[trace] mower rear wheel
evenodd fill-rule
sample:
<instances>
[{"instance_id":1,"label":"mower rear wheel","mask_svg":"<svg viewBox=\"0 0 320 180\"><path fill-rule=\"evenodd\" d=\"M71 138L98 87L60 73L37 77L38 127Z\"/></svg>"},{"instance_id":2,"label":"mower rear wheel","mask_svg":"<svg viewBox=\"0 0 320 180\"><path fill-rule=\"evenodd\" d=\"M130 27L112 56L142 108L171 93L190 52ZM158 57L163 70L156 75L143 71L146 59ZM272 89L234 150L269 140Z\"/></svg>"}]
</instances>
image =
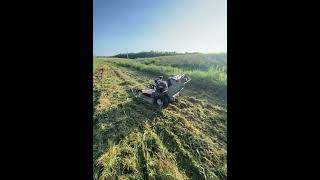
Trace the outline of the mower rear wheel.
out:
<instances>
[{"instance_id":1,"label":"mower rear wheel","mask_svg":"<svg viewBox=\"0 0 320 180\"><path fill-rule=\"evenodd\" d=\"M160 107L162 107L164 104L161 98L157 98L155 101L157 106L158 105Z\"/></svg>"},{"instance_id":2,"label":"mower rear wheel","mask_svg":"<svg viewBox=\"0 0 320 180\"><path fill-rule=\"evenodd\" d=\"M167 107L169 103L169 100L167 96L162 96L158 98L155 100L156 105L158 105L160 107Z\"/></svg>"},{"instance_id":3,"label":"mower rear wheel","mask_svg":"<svg viewBox=\"0 0 320 180\"><path fill-rule=\"evenodd\" d=\"M168 95L167 94L163 97L164 99L164 106L167 107L169 105L170 101L170 99Z\"/></svg>"}]
</instances>

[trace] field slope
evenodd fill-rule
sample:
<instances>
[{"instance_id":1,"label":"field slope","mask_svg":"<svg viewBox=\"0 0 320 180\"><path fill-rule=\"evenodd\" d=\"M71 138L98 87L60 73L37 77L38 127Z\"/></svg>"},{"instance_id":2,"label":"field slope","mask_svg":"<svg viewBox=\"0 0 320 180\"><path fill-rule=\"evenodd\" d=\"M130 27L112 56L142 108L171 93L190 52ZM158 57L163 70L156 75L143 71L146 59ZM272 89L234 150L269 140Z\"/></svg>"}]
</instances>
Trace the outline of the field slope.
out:
<instances>
[{"instance_id":1,"label":"field slope","mask_svg":"<svg viewBox=\"0 0 320 180\"><path fill-rule=\"evenodd\" d=\"M130 88L142 88L151 83L157 72L140 69L134 66L126 66L127 61L120 59L105 59L100 61L95 66L93 81L94 92L93 97L94 110L93 127L93 159L94 179L226 179L227 163L227 109L225 101L216 93L205 88L198 88L190 83L182 93L178 101L171 104L166 109L159 109L153 106L133 97ZM212 83L209 87L221 88L225 85L221 82L208 78ZM135 60L135 63L143 64L139 60ZM183 69L177 66L173 68Z\"/></svg>"}]
</instances>

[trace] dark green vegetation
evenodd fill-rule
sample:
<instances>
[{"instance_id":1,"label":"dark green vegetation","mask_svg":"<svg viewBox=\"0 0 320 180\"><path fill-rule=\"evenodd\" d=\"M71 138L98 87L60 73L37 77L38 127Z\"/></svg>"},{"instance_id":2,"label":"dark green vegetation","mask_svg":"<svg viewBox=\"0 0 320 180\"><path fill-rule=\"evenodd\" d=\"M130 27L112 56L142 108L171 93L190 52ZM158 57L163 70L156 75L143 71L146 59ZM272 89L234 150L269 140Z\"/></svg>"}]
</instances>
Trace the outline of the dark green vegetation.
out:
<instances>
[{"instance_id":1,"label":"dark green vegetation","mask_svg":"<svg viewBox=\"0 0 320 180\"><path fill-rule=\"evenodd\" d=\"M95 68L93 80L94 92L93 96L94 102L93 141L94 179L222 179L226 179L227 163L227 140L226 136L227 130L227 107L222 97L217 94L215 90L221 87L226 80L216 75L212 75L213 83L208 87L199 88L193 84L189 84L178 99L178 101L171 104L166 109L159 109L132 96L130 88L142 88L153 82L152 78L160 74L166 74L189 71L201 72L206 73L204 69L187 68L183 62L180 67L178 62L171 57L160 57L165 59L154 58L137 60L110 59L100 60L94 59ZM214 68L221 73L225 67L218 63L218 65L211 64L208 70ZM200 79L210 77L212 72L198 77ZM168 60L174 65L160 62Z\"/></svg>"},{"instance_id":2,"label":"dark green vegetation","mask_svg":"<svg viewBox=\"0 0 320 180\"><path fill-rule=\"evenodd\" d=\"M144 52L132 53L128 53L118 54L112 57L117 58L127 58L131 59L142 58L157 57L164 56L169 56L182 55L183 53L171 52L160 52L154 51L150 51L148 52ZM185 53L186 54L200 54L198 53Z\"/></svg>"}]
</instances>

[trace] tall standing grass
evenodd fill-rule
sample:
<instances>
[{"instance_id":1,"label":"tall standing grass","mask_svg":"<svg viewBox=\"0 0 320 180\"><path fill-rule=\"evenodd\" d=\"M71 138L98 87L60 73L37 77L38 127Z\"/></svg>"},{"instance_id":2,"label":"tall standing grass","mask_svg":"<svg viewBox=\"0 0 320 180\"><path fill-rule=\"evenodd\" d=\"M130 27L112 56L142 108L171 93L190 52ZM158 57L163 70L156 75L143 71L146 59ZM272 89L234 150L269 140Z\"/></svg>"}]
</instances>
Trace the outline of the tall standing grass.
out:
<instances>
[{"instance_id":1,"label":"tall standing grass","mask_svg":"<svg viewBox=\"0 0 320 180\"><path fill-rule=\"evenodd\" d=\"M211 67L207 70L206 71L198 70L189 70L168 66L162 66L151 64L147 65L143 63L140 61L134 60L118 59L116 60L112 60L112 62L120 66L126 67L133 68L137 70L142 71L147 73L159 75L160 74L166 77L167 77L178 74L188 74L192 79L191 84L196 86L196 87L208 89L212 89L213 88L218 91L224 91L226 90L227 82L227 75L223 68L219 67Z\"/></svg>"},{"instance_id":2,"label":"tall standing grass","mask_svg":"<svg viewBox=\"0 0 320 180\"><path fill-rule=\"evenodd\" d=\"M223 68L225 72L226 70L227 72L227 56L224 52L220 54L195 54L185 55L169 56L150 58L145 58L139 59L141 63L142 62L147 65L152 64L163 66L168 66L175 67L187 70L197 70L206 71L210 69L208 68L215 67Z\"/></svg>"},{"instance_id":3,"label":"tall standing grass","mask_svg":"<svg viewBox=\"0 0 320 180\"><path fill-rule=\"evenodd\" d=\"M93 56L93 72L95 72L95 71L98 66L103 60L98 58L95 56Z\"/></svg>"},{"instance_id":4,"label":"tall standing grass","mask_svg":"<svg viewBox=\"0 0 320 180\"><path fill-rule=\"evenodd\" d=\"M97 56L93 56L93 73L97 67L98 63L98 61L96 57Z\"/></svg>"}]
</instances>

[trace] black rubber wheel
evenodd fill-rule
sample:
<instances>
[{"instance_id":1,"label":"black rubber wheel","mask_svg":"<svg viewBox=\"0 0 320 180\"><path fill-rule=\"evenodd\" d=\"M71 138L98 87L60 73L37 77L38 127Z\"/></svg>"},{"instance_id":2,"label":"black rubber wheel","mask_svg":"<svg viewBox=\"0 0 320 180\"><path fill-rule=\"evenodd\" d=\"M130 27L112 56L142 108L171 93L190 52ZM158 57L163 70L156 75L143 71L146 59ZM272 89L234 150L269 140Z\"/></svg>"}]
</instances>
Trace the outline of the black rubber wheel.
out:
<instances>
[{"instance_id":1,"label":"black rubber wheel","mask_svg":"<svg viewBox=\"0 0 320 180\"><path fill-rule=\"evenodd\" d=\"M170 101L169 97L166 95L162 96L161 98L163 102L163 106L166 107L169 105L169 101Z\"/></svg>"},{"instance_id":2,"label":"black rubber wheel","mask_svg":"<svg viewBox=\"0 0 320 180\"><path fill-rule=\"evenodd\" d=\"M154 102L156 106L157 105L158 107L162 107L164 105L163 100L163 98L159 97L157 98L156 98Z\"/></svg>"},{"instance_id":3,"label":"black rubber wheel","mask_svg":"<svg viewBox=\"0 0 320 180\"><path fill-rule=\"evenodd\" d=\"M154 104L160 107L167 107L169 103L169 98L167 96L163 95L161 96L156 98L154 102L156 103Z\"/></svg>"}]
</instances>

